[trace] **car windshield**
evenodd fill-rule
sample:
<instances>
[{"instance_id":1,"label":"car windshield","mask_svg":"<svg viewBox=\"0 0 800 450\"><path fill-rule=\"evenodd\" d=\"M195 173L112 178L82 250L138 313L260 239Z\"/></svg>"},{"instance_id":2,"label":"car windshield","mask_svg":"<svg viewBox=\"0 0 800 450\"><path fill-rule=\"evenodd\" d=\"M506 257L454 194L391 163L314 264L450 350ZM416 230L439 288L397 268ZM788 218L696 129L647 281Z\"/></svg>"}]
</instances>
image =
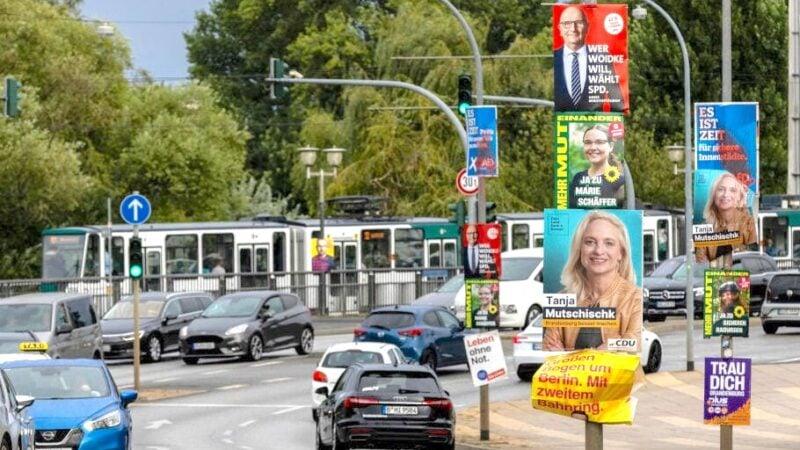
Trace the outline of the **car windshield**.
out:
<instances>
[{"instance_id":1,"label":"car windshield","mask_svg":"<svg viewBox=\"0 0 800 450\"><path fill-rule=\"evenodd\" d=\"M18 395L28 395L38 399L71 399L93 397L106 397L110 395L110 387L102 368L91 366L33 366L29 367L16 367L4 369L11 381Z\"/></svg>"},{"instance_id":2,"label":"car windshield","mask_svg":"<svg viewBox=\"0 0 800 450\"><path fill-rule=\"evenodd\" d=\"M457 293L464 284L464 278L463 274L459 274L454 276L437 289L437 292L442 293Z\"/></svg>"},{"instance_id":3,"label":"car windshield","mask_svg":"<svg viewBox=\"0 0 800 450\"><path fill-rule=\"evenodd\" d=\"M368 316L363 323L362 326L366 328L371 327L389 329L396 329L409 327L413 325L415 320L413 313L399 312L387 312L373 313Z\"/></svg>"},{"instance_id":4,"label":"car windshield","mask_svg":"<svg viewBox=\"0 0 800 450\"><path fill-rule=\"evenodd\" d=\"M670 278L677 280L686 279L686 271L687 273L684 257L674 258L665 261L656 268L650 275L650 277ZM692 266L693 272L693 278L701 278L704 276L704 272L708 265L707 263L697 263Z\"/></svg>"},{"instance_id":5,"label":"car windshield","mask_svg":"<svg viewBox=\"0 0 800 450\"><path fill-rule=\"evenodd\" d=\"M358 388L360 392L393 393L405 394L416 393L439 393L439 387L432 375L421 372L382 372L366 372L360 376Z\"/></svg>"},{"instance_id":6,"label":"car windshield","mask_svg":"<svg viewBox=\"0 0 800 450\"><path fill-rule=\"evenodd\" d=\"M773 277L769 284L769 291L767 294L770 300L782 302L800 303L800 275L778 275Z\"/></svg>"},{"instance_id":7,"label":"car windshield","mask_svg":"<svg viewBox=\"0 0 800 450\"><path fill-rule=\"evenodd\" d=\"M134 317L132 301L121 301L114 305L106 314L103 318L104 320L125 319L131 319ZM149 301L141 302L139 309L139 318L153 318L158 317L164 305L165 301L161 300L153 300Z\"/></svg>"},{"instance_id":8,"label":"car windshield","mask_svg":"<svg viewBox=\"0 0 800 450\"><path fill-rule=\"evenodd\" d=\"M0 332L23 332L27 331L40 332L50 331L52 305L45 304L0 304Z\"/></svg>"},{"instance_id":9,"label":"car windshield","mask_svg":"<svg viewBox=\"0 0 800 450\"><path fill-rule=\"evenodd\" d=\"M4 340L0 341L0 354L7 353L16 353L20 352L19 347L20 343L24 342L28 342L32 340L32 338L28 338Z\"/></svg>"},{"instance_id":10,"label":"car windshield","mask_svg":"<svg viewBox=\"0 0 800 450\"><path fill-rule=\"evenodd\" d=\"M541 262L542 258L532 257L526 257L522 258L518 257L512 258L502 258L502 275L500 278L501 281L512 281L527 280L531 274Z\"/></svg>"},{"instance_id":11,"label":"car windshield","mask_svg":"<svg viewBox=\"0 0 800 450\"><path fill-rule=\"evenodd\" d=\"M252 296L233 296L231 297L222 297L216 300L204 310L202 316L210 318L217 317L248 317L254 315L259 308L263 298Z\"/></svg>"},{"instance_id":12,"label":"car windshield","mask_svg":"<svg viewBox=\"0 0 800 450\"><path fill-rule=\"evenodd\" d=\"M384 362L381 354L374 352L355 350L346 350L348 351L333 352L329 353L323 361L322 366L324 367L337 368L346 368L355 363L377 363L379 364Z\"/></svg>"}]
</instances>

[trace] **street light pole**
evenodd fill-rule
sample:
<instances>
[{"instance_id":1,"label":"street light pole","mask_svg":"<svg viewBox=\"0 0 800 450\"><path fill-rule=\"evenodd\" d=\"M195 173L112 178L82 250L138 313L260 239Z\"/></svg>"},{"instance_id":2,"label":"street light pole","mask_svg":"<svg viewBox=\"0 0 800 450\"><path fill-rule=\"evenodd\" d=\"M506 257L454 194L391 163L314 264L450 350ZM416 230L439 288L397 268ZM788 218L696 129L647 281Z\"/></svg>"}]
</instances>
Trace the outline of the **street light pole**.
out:
<instances>
[{"instance_id":1,"label":"street light pole","mask_svg":"<svg viewBox=\"0 0 800 450\"><path fill-rule=\"evenodd\" d=\"M692 180L693 164L691 138L692 140L690 78L690 62L685 42L681 32L674 21L668 13L652 0L642 0L651 6L665 18L676 35L681 49L683 61L684 89L684 161L685 167L684 176L685 200L685 260L688 274L692 274L692 257L693 247L692 243L693 203ZM685 295L687 314L686 339L686 371L694 371L693 331L694 325L694 302L692 277L687 275L686 280Z\"/></svg>"}]
</instances>

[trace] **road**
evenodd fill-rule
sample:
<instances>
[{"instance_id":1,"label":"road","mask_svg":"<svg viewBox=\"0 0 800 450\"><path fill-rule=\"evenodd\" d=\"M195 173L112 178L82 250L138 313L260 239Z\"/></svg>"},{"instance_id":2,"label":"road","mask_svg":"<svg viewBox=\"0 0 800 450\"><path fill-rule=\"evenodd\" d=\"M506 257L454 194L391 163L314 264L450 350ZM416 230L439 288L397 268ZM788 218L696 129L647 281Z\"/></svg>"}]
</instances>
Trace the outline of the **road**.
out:
<instances>
[{"instance_id":1,"label":"road","mask_svg":"<svg viewBox=\"0 0 800 450\"><path fill-rule=\"evenodd\" d=\"M158 364L141 365L141 381L143 400L133 404L134 430L134 448L157 450L267 449L306 450L314 447L314 425L310 410L310 379L317 362L325 348L334 343L350 341L353 335L348 333L317 337L313 354L299 357L292 350L268 354L259 362L243 362L231 360L216 360L202 361L197 366L187 366L174 354ZM781 331L775 336L765 336L756 319L751 326L751 337L735 339L735 355L753 358L754 365L798 360L796 351L792 350L800 333ZM659 334L664 345L664 359L661 370L682 371L686 366L685 331L681 330L677 319L669 319L666 324L651 325ZM449 391L457 409L478 405L478 389L473 387L466 365L441 369L439 375L445 388ZM521 399L529 397L530 385L517 380L510 361L512 332L504 332L504 346L512 376L490 386L490 401ZM719 355L719 338L702 339L700 321L695 326L695 368L702 370L703 357ZM109 362L117 384L123 389L133 385L132 365L128 362Z\"/></svg>"}]
</instances>

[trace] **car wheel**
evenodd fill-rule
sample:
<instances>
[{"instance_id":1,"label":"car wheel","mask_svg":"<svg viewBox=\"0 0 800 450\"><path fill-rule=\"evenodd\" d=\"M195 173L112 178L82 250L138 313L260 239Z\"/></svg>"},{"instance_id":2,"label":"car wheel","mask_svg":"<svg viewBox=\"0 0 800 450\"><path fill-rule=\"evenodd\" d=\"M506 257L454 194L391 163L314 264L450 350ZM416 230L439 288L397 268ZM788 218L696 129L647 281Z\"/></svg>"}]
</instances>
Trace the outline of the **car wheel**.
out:
<instances>
[{"instance_id":1,"label":"car wheel","mask_svg":"<svg viewBox=\"0 0 800 450\"><path fill-rule=\"evenodd\" d=\"M655 341L651 345L648 356L647 364L644 368L644 373L653 373L657 372L660 368L662 356L662 351L661 346L659 342Z\"/></svg>"},{"instance_id":2,"label":"car wheel","mask_svg":"<svg viewBox=\"0 0 800 450\"><path fill-rule=\"evenodd\" d=\"M186 357L182 358L184 363L188 365L196 365L198 361L198 358L189 357Z\"/></svg>"},{"instance_id":3,"label":"car wheel","mask_svg":"<svg viewBox=\"0 0 800 450\"><path fill-rule=\"evenodd\" d=\"M313 349L314 338L313 331L308 327L303 329L300 336L300 343L295 349L298 355L305 355L310 353Z\"/></svg>"},{"instance_id":4,"label":"car wheel","mask_svg":"<svg viewBox=\"0 0 800 450\"><path fill-rule=\"evenodd\" d=\"M313 422L318 422L319 414L319 412L317 408L312 408L311 413L312 411L312 419L315 421Z\"/></svg>"},{"instance_id":5,"label":"car wheel","mask_svg":"<svg viewBox=\"0 0 800 450\"><path fill-rule=\"evenodd\" d=\"M768 323L762 323L762 327L765 333L768 334L775 334L778 329L778 326L774 324Z\"/></svg>"},{"instance_id":6,"label":"car wheel","mask_svg":"<svg viewBox=\"0 0 800 450\"><path fill-rule=\"evenodd\" d=\"M332 450L349 450L350 448L349 444L340 440L339 437L338 426L334 425L333 429Z\"/></svg>"},{"instance_id":7,"label":"car wheel","mask_svg":"<svg viewBox=\"0 0 800 450\"><path fill-rule=\"evenodd\" d=\"M246 359L250 361L256 361L260 360L263 354L263 343L260 335L256 334L251 336L249 341L247 354Z\"/></svg>"},{"instance_id":8,"label":"car wheel","mask_svg":"<svg viewBox=\"0 0 800 450\"><path fill-rule=\"evenodd\" d=\"M526 328L538 315L542 314L542 307L537 304L533 304L526 313L525 322L522 328Z\"/></svg>"},{"instance_id":9,"label":"car wheel","mask_svg":"<svg viewBox=\"0 0 800 450\"><path fill-rule=\"evenodd\" d=\"M6 436L5 436L0 443L0 450L11 450L11 445L8 437Z\"/></svg>"},{"instance_id":10,"label":"car wheel","mask_svg":"<svg viewBox=\"0 0 800 450\"><path fill-rule=\"evenodd\" d=\"M430 349L426 349L423 353L420 359L420 364L429 366L435 373L437 367L437 359L436 355L434 351Z\"/></svg>"},{"instance_id":11,"label":"car wheel","mask_svg":"<svg viewBox=\"0 0 800 450\"><path fill-rule=\"evenodd\" d=\"M527 369L523 369L519 368L517 370L517 375L519 379L523 381L530 382L535 372L535 371Z\"/></svg>"},{"instance_id":12,"label":"car wheel","mask_svg":"<svg viewBox=\"0 0 800 450\"><path fill-rule=\"evenodd\" d=\"M145 360L148 362L160 362L162 355L162 345L160 340L157 335L152 335L148 338L147 345L147 351L145 355Z\"/></svg>"},{"instance_id":13,"label":"car wheel","mask_svg":"<svg viewBox=\"0 0 800 450\"><path fill-rule=\"evenodd\" d=\"M318 429L317 428L316 435L316 449L319 450L329 450L332 448L331 447L322 443Z\"/></svg>"},{"instance_id":14,"label":"car wheel","mask_svg":"<svg viewBox=\"0 0 800 450\"><path fill-rule=\"evenodd\" d=\"M650 322L663 322L666 320L666 316L664 315L649 315L646 319Z\"/></svg>"}]
</instances>

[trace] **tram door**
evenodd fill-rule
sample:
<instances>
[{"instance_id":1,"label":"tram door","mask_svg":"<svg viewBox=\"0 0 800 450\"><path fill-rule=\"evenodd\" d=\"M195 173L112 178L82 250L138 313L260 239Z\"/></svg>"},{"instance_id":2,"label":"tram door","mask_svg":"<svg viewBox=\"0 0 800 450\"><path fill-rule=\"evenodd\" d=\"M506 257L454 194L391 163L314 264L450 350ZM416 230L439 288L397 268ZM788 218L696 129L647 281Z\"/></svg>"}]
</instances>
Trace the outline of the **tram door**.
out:
<instances>
[{"instance_id":1,"label":"tram door","mask_svg":"<svg viewBox=\"0 0 800 450\"><path fill-rule=\"evenodd\" d=\"M456 239L435 239L431 240L426 240L426 267L441 267L452 268L457 267L461 264L458 260L460 254Z\"/></svg>"},{"instance_id":2,"label":"tram door","mask_svg":"<svg viewBox=\"0 0 800 450\"><path fill-rule=\"evenodd\" d=\"M256 244L254 245L240 245L238 249L239 257L239 272L241 275L241 285L243 289L266 288L270 288L268 276L269 270L269 246L266 244Z\"/></svg>"},{"instance_id":3,"label":"tram door","mask_svg":"<svg viewBox=\"0 0 800 450\"><path fill-rule=\"evenodd\" d=\"M358 286L357 243L354 241L350 242L334 242L334 266L330 275L330 292L332 303L331 311L358 312Z\"/></svg>"},{"instance_id":4,"label":"tram door","mask_svg":"<svg viewBox=\"0 0 800 450\"><path fill-rule=\"evenodd\" d=\"M161 261L161 252L159 248L144 248L145 258L144 265L145 291L163 291L162 284L164 279Z\"/></svg>"}]
</instances>

